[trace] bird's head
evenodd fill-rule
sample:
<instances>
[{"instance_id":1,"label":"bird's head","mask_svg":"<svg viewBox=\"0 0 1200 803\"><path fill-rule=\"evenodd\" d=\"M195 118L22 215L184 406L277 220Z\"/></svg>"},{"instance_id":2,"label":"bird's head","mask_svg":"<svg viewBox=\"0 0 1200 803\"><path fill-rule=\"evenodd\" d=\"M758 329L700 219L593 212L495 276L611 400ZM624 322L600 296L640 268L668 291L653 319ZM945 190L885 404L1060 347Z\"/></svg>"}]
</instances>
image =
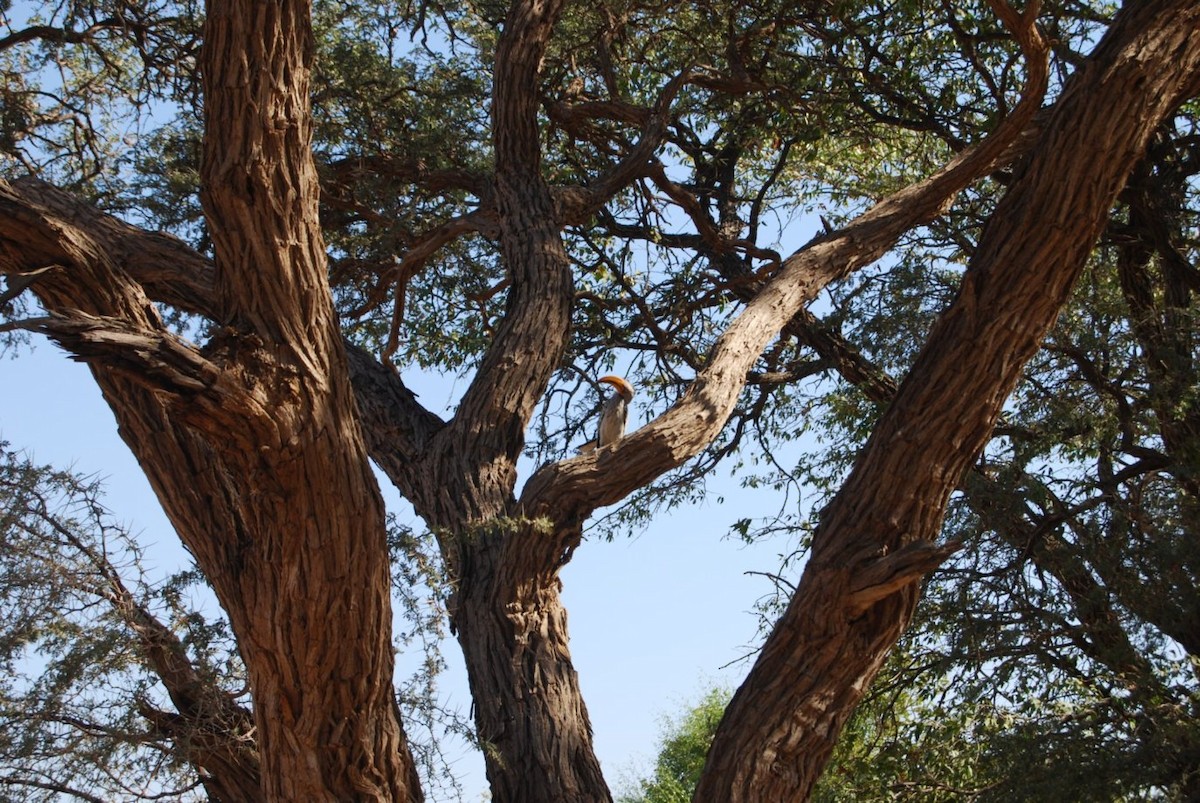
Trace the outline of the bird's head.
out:
<instances>
[{"instance_id":1,"label":"bird's head","mask_svg":"<svg viewBox=\"0 0 1200 803\"><path fill-rule=\"evenodd\" d=\"M634 388L628 381L621 377L614 375L607 375L596 380L601 383L606 383L612 385L625 401L628 402L633 398L634 392Z\"/></svg>"}]
</instances>

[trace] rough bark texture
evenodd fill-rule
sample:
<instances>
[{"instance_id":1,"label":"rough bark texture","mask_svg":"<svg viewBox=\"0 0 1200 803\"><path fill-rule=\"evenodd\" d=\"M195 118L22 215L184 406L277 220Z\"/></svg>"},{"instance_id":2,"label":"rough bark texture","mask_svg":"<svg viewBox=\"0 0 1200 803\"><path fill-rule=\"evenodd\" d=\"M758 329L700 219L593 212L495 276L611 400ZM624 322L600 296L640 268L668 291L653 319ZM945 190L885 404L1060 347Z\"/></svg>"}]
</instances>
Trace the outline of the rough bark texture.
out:
<instances>
[{"instance_id":1,"label":"rough bark texture","mask_svg":"<svg viewBox=\"0 0 1200 803\"><path fill-rule=\"evenodd\" d=\"M420 800L420 791L394 699L388 562L382 501L368 462L326 280L324 250L317 219L317 191L309 147L308 74L311 46L307 4L215 3L209 9L204 65L208 104L204 198L218 254L211 297L196 299L205 283L191 275L172 290L226 324L202 353L167 333L144 292L123 267L130 260L148 258L129 246L129 226L78 218L50 197L29 199L37 184L27 185L19 202L6 193L4 268L11 272L40 271L32 288L52 316L40 328L90 364L126 441L137 456L168 515L211 582L231 620L251 681L262 789L254 800ZM170 241L148 235L150 261L174 249Z\"/></svg>"},{"instance_id":2,"label":"rough bark texture","mask_svg":"<svg viewBox=\"0 0 1200 803\"><path fill-rule=\"evenodd\" d=\"M544 50L562 6L561 0L514 2L498 44L493 89L493 139L496 155L494 191L501 252L510 280L505 318L453 421L431 437L428 460L413 485L413 505L440 535L455 590L451 613L466 663L494 801L608 801L610 797L593 750L590 725L567 647L566 615L559 598L558 556L548 559L545 527L518 514L512 494L524 430L567 345L574 282L561 236L562 223L551 192L541 175L538 81ZM385 471L404 484L398 459L379 460Z\"/></svg>"},{"instance_id":3,"label":"rough bark texture","mask_svg":"<svg viewBox=\"0 0 1200 803\"><path fill-rule=\"evenodd\" d=\"M206 103L202 198L215 245L217 302L233 332L216 349L221 359L243 371L242 383L264 396L261 409L240 416L240 430L253 421L253 431L241 445L223 444L224 472L240 485L232 530L238 542L235 559L213 567L251 677L266 798L274 800L419 799L420 791L394 702L389 573L381 500L367 460L326 279L324 247L318 219L318 190L312 157L308 86L313 46L307 2L261 4L215 0L208 7L202 63Z\"/></svg>"},{"instance_id":4,"label":"rough bark texture","mask_svg":"<svg viewBox=\"0 0 1200 803\"><path fill-rule=\"evenodd\" d=\"M506 315L454 417L445 422L422 408L394 371L340 340L326 284L306 95L312 45L306 4L214 1L209 8L204 59L207 122L203 200L214 238L215 265L172 240L121 224L33 180L0 185L0 270L26 278L52 316L35 325L88 362L169 515L228 610L252 679L258 756L226 750L240 781L261 773L264 797L277 800L420 799L394 702L383 510L365 449L436 532L455 588L451 613L466 659L494 801L608 801L567 641L558 572L579 544L583 520L700 452L724 426L756 358L783 327L803 324L803 309L827 284L879 258L907 231L934 218L974 179L1036 144L988 230L957 301L941 322L822 525L804 581L723 723L697 798L715 801L799 800L817 778L840 728L912 613L919 578L955 548L933 543L948 495L992 427L999 407L1066 296L1110 204L1153 129L1197 78L1199 12L1187 2L1142 3L1125 12L1030 142L1026 136L1046 85L1045 45L1030 22L999 1L993 6L1025 50L1028 78L1021 102L995 133L930 176L791 256L761 281L683 399L663 416L612 446L540 468L517 496L515 468L530 417L567 348L573 287L560 232L644 170L685 74L665 89L632 154L588 188L549 189L541 175L538 84L542 57L562 5L559 0L515 2L498 43L492 108L496 165L485 217L509 273ZM164 331L150 299L203 315L224 326L202 351Z\"/></svg>"},{"instance_id":5,"label":"rough bark texture","mask_svg":"<svg viewBox=\"0 0 1200 803\"><path fill-rule=\"evenodd\" d=\"M1200 71L1200 11L1190 2L1138 4L1123 12L1086 67L1065 90L1040 140L991 219L955 302L944 314L839 494L825 511L800 586L722 721L695 799L699 801L804 800L823 769L840 729L911 617L919 594L918 577L864 610L854 600L860 578L905 549L936 537L949 495L993 428L1003 403L1062 306L1117 195L1159 121L1176 107Z\"/></svg>"}]
</instances>

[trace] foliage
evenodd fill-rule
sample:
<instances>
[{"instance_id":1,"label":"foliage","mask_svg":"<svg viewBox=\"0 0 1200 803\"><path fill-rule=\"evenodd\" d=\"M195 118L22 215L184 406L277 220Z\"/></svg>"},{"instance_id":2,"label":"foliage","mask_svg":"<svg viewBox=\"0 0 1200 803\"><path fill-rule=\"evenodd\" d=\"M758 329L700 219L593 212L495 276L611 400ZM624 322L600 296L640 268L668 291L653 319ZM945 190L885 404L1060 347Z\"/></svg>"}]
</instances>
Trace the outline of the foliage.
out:
<instances>
[{"instance_id":1,"label":"foliage","mask_svg":"<svg viewBox=\"0 0 1200 803\"><path fill-rule=\"evenodd\" d=\"M131 629L131 610L140 608L166 624L194 667L233 692L242 676L223 620L210 621L191 608L194 576L181 574L154 588L140 576L138 546L102 506L98 482L38 465L4 445L0 457L0 665L4 669L0 687L0 795L6 800L55 800L62 793L84 800L135 800L151 786L184 800L203 799L193 770L179 759L174 746L156 733L142 714L171 704L139 649Z\"/></svg>"},{"instance_id":2,"label":"foliage","mask_svg":"<svg viewBox=\"0 0 1200 803\"><path fill-rule=\"evenodd\" d=\"M100 481L34 463L28 456L0 444L0 688L0 801L55 801L65 795L82 800L124 801L164 795L179 801L208 799L185 749L189 738L175 719L171 739L164 736L161 717L175 705L154 657L155 640L146 636L146 621L162 631L156 636L179 653L206 684L225 691L230 701L248 702L246 678L226 619L202 612L213 604L202 577L191 569L152 583L142 570L143 556L134 535L103 506ZM442 619L437 603L438 569L429 552L429 540L394 522L391 527L399 609L404 621L398 644L424 658L409 676L398 678L398 702L406 712L415 753L428 788L454 795L460 793L441 746L450 733L469 740L472 733L457 711L445 710L438 702L437 680L445 666L440 654Z\"/></svg>"},{"instance_id":3,"label":"foliage","mask_svg":"<svg viewBox=\"0 0 1200 803\"><path fill-rule=\"evenodd\" d=\"M619 796L618 803L686 803L691 800L716 729L730 697L729 693L721 689L713 689L676 721L669 723L662 736L662 745L656 760L653 777L637 781L637 788Z\"/></svg>"},{"instance_id":4,"label":"foliage","mask_svg":"<svg viewBox=\"0 0 1200 803\"><path fill-rule=\"evenodd\" d=\"M1196 533L1200 501L1200 383L1197 372L1199 110L1194 101L1161 131L1123 197L1077 291L1011 400L995 437L952 501L943 532L968 546L931 581L911 632L853 721L821 793L825 799L1015 799L1035 785L1051 799L1186 797L1200 785ZM669 107L662 142L632 182L595 213L574 218L564 235L577 286L571 345L529 432L526 456L537 464L569 455L595 423L597 374L620 369L639 385L639 412L647 421L678 400L761 277L791 251L974 143L1010 111L1023 76L1018 51L984 3L758 2L607 0L571 8L545 58L540 119L545 179L555 187L593 182L634 149L660 107ZM333 294L348 338L396 365L469 377L493 338L509 294L492 227L490 72L504 4L481 2L316 3L315 151ZM154 587L136 576L137 545L99 506L96 486L5 453L4 492L4 758L13 783L43 783L120 798L144 787L200 794L171 746L146 727L139 705L166 705L112 600L131 581L131 598L169 623L193 664L236 698L243 678L227 626L189 610L190 574ZM640 492L596 526L606 536L644 524L660 509L701 497L715 468L785 495L778 517L738 522L743 537L786 532L803 546L820 505L839 485L958 283L1010 173L1001 169L963 194L947 213L909 235L888 259L837 284L760 356L728 426L700 457ZM4 176L39 174L151 228L162 228L209 252L198 193L202 103L195 63L202 13L193 1L74 0L4 6L0 46L0 154ZM392 523L395 583L410 618L400 640L422 642L430 658L401 696L435 729L466 730L432 703L445 589L430 541ZM678 800L693 785L722 697L712 695L678 725L664 746L655 776L628 800ZM1052 98L1106 28L1112 4L1045 2L1038 20L1055 44ZM16 286L1 296L8 319L28 313ZM800 438L816 436L821 447L798 455Z\"/></svg>"}]
</instances>

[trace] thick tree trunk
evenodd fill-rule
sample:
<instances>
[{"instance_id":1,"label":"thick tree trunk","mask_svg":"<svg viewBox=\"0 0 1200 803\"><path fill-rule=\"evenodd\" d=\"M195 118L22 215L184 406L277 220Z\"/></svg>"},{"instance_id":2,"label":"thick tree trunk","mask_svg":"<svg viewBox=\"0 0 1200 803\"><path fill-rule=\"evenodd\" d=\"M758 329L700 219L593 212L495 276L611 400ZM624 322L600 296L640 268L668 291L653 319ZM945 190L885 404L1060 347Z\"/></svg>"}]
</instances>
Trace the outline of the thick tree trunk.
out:
<instances>
[{"instance_id":1,"label":"thick tree trunk","mask_svg":"<svg viewBox=\"0 0 1200 803\"><path fill-rule=\"evenodd\" d=\"M273 800L419 800L419 787L400 723L394 694L389 571L382 502L367 459L326 277L324 245L318 221L318 187L311 152L309 80L313 47L309 4L300 0L266 3L214 0L208 5L202 63L206 104L202 199L214 241L218 302L231 330L213 352L239 369L241 383L264 403L244 442L228 426L219 447L224 471L238 482L240 493L230 502L237 516L238 562L204 567L219 587L236 589L224 598L251 679L266 798Z\"/></svg>"},{"instance_id":2,"label":"thick tree trunk","mask_svg":"<svg viewBox=\"0 0 1200 803\"><path fill-rule=\"evenodd\" d=\"M388 560L382 500L368 462L343 348L329 293L309 140L308 79L312 48L307 3L212 2L208 12L204 56L207 119L203 197L216 249L216 268L199 306L224 325L202 353L168 333L126 265L147 257L124 240L130 228L106 219L84 219L47 197L44 204L23 199L10 203L0 262L6 272L42 271L31 287L53 316L41 328L89 363L118 421L121 435L138 458L170 519L208 577L231 621L250 677L259 767L247 756L237 772L261 778L260 800L416 800L422 797L394 697ZM199 276L184 278L185 295L201 291ZM146 234L150 254L164 255L154 237ZM150 273L172 272L168 263L151 266Z\"/></svg>"},{"instance_id":3,"label":"thick tree trunk","mask_svg":"<svg viewBox=\"0 0 1200 803\"><path fill-rule=\"evenodd\" d=\"M260 341L227 333L204 355L167 333L140 287L155 286L154 274L183 267L167 294L184 309L209 313L214 307L210 265L178 243L151 235L97 213L33 180L0 189L0 269L17 274L43 270L32 285L44 307L58 314L41 328L87 362L117 418L120 434L137 457L171 521L212 584L235 629L252 681L256 725L254 742L247 743L235 717L223 724L232 729L223 736L212 719L204 721L211 743L183 746L202 774L226 773L212 785L226 791L223 800L417 799L420 791L393 701L388 568L381 501L366 459L353 403L334 403L324 386L341 383L343 400L350 397L345 372L304 381ZM149 714L168 736L188 732L157 711ZM258 785L261 776L262 792L236 796L230 791ZM168 690L179 684L164 675Z\"/></svg>"},{"instance_id":4,"label":"thick tree trunk","mask_svg":"<svg viewBox=\"0 0 1200 803\"><path fill-rule=\"evenodd\" d=\"M513 498L517 462L524 444L524 431L568 344L574 287L570 264L561 237L562 222L549 187L541 175L539 74L544 51L563 4L560 0L519 0L512 5L497 47L492 109L496 164L494 190L500 253L510 282L504 318L453 420L444 425L418 414L395 378L370 368L366 372L393 404L364 404L364 415L372 424L372 455L438 535L455 592L450 615L464 653L493 800L503 803L611 800L593 748L591 729L567 646L566 616L559 597L558 573L566 547L541 523L522 517Z\"/></svg>"},{"instance_id":5,"label":"thick tree trunk","mask_svg":"<svg viewBox=\"0 0 1200 803\"><path fill-rule=\"evenodd\" d=\"M562 801L607 803L611 798L592 746L592 731L568 648L567 616L559 595L560 585L556 571L543 572L518 554L517 544L531 545L535 539L548 539L550 534L536 523L515 522L508 532L493 531L477 535L460 570L461 590L456 596L453 617L467 665L479 738L483 746L493 801Z\"/></svg>"},{"instance_id":6,"label":"thick tree trunk","mask_svg":"<svg viewBox=\"0 0 1200 803\"><path fill-rule=\"evenodd\" d=\"M922 571L931 569L939 553L933 546L950 493L993 427L1002 405L1063 304L1125 178L1142 153L1152 131L1196 85L1200 71L1200 8L1182 1L1136 4L1121 13L1096 53L1065 90L1038 145L992 217L956 300L940 321L839 494L824 513L801 584L721 723L695 800L725 802L805 799L823 770L839 732L913 613Z\"/></svg>"}]
</instances>

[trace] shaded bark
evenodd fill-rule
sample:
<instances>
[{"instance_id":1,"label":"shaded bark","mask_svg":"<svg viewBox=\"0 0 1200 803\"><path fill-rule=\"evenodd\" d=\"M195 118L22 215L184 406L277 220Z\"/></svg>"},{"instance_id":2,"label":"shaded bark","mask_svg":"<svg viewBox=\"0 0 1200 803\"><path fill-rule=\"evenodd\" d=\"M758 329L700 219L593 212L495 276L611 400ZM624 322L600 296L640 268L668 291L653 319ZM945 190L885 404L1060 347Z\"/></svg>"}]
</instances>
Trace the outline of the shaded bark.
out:
<instances>
[{"instance_id":1,"label":"shaded bark","mask_svg":"<svg viewBox=\"0 0 1200 803\"><path fill-rule=\"evenodd\" d=\"M1064 90L1040 140L991 218L956 299L937 325L836 498L824 512L801 584L719 727L695 800L718 801L805 799L823 769L841 728L913 613L920 584L913 582L861 612L852 604L855 580L897 550L936 537L949 495L994 426L1002 405L1063 304L1126 176L1144 151L1151 131L1194 88L1200 66L1200 10L1188 2L1138 4L1123 11L1088 63Z\"/></svg>"},{"instance_id":2,"label":"shaded bark","mask_svg":"<svg viewBox=\"0 0 1200 803\"><path fill-rule=\"evenodd\" d=\"M453 615L467 664L479 737L484 747L491 793L496 801L605 801L611 798L592 745L592 730L568 648L567 617L561 599L557 568L540 572L520 555L549 534L546 526L526 521L512 521L481 528L469 538L474 542L465 550Z\"/></svg>"},{"instance_id":3,"label":"shaded bark","mask_svg":"<svg viewBox=\"0 0 1200 803\"><path fill-rule=\"evenodd\" d=\"M208 100L204 201L215 235L216 267L210 277L186 276L169 292L227 324L201 352L167 332L145 293L169 266L153 267L143 287L123 267L148 255L132 253L130 228L109 220L86 229L68 210L5 195L4 272L40 272L30 286L52 315L37 326L89 363L125 439L141 464L173 524L211 582L234 628L251 683L262 784L257 800L420 799L420 791L394 699L388 562L382 501L370 470L327 283L309 141L307 79L312 47L307 4L217 4L209 9L205 65ZM145 235L151 263L176 248L172 240Z\"/></svg>"},{"instance_id":4,"label":"shaded bark","mask_svg":"<svg viewBox=\"0 0 1200 803\"><path fill-rule=\"evenodd\" d=\"M1200 406L1192 394L1191 379L1194 375L1194 347L1188 326L1193 294L1200 291L1200 271L1189 263L1176 242L1168 209L1179 207L1189 176L1169 159L1144 160L1135 171L1123 196L1129 209L1128 229L1133 235L1120 245L1118 272L1134 332L1145 355L1152 392L1151 401L1166 451L1174 459L1176 476L1196 509L1200 502Z\"/></svg>"}]
</instances>

